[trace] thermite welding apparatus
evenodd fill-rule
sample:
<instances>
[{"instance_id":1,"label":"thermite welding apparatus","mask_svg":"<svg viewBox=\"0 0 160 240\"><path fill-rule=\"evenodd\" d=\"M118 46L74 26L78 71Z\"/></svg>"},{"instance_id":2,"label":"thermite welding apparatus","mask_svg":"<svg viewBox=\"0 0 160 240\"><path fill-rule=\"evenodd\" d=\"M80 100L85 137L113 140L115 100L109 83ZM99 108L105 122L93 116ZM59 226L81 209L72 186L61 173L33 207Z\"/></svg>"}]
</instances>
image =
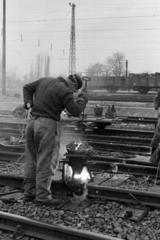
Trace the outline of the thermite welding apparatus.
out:
<instances>
[{"instance_id":1,"label":"thermite welding apparatus","mask_svg":"<svg viewBox=\"0 0 160 240\"><path fill-rule=\"evenodd\" d=\"M68 187L75 193L79 195L83 193L85 186L85 182L86 182L88 178L92 179L92 177L87 165L87 160L93 148L86 143L82 142L82 135L84 123L84 109L82 113L81 124L81 132L80 136L81 140L78 142L72 142L66 146L67 152L68 152L66 155L67 157L65 161L63 161L63 180ZM85 81L84 88L84 94L87 89L87 84L90 79L90 78L85 76L81 78L83 79L81 80ZM83 179L81 175L83 171ZM84 181L84 174L86 179Z\"/></svg>"}]
</instances>

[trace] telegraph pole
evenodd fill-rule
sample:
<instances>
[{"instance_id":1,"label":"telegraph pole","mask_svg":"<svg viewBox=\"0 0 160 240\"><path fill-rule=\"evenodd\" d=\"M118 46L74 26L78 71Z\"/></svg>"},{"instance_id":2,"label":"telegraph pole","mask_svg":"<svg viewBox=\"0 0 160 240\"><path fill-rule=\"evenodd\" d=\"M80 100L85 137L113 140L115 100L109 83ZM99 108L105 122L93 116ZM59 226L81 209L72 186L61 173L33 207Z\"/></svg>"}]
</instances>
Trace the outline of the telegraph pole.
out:
<instances>
[{"instance_id":1,"label":"telegraph pole","mask_svg":"<svg viewBox=\"0 0 160 240\"><path fill-rule=\"evenodd\" d=\"M3 0L3 35L2 50L2 95L6 95L6 0Z\"/></svg>"},{"instance_id":2,"label":"telegraph pole","mask_svg":"<svg viewBox=\"0 0 160 240\"><path fill-rule=\"evenodd\" d=\"M76 5L74 4L69 3L69 4L72 8L71 26L70 41L69 57L69 74L74 74L76 71L76 54L75 39L75 9Z\"/></svg>"},{"instance_id":3,"label":"telegraph pole","mask_svg":"<svg viewBox=\"0 0 160 240\"><path fill-rule=\"evenodd\" d=\"M128 60L126 60L126 83L128 87L129 90L129 88L128 83L129 85L128 80Z\"/></svg>"}]
</instances>

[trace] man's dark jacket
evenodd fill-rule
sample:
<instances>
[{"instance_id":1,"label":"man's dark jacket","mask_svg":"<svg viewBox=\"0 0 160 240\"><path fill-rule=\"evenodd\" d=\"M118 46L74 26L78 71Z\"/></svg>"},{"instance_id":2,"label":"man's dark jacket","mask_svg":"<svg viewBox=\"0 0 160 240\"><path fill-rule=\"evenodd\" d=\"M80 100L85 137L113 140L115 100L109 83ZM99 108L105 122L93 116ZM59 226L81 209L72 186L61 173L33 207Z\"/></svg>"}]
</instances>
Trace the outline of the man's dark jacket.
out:
<instances>
[{"instance_id":1,"label":"man's dark jacket","mask_svg":"<svg viewBox=\"0 0 160 240\"><path fill-rule=\"evenodd\" d=\"M78 98L77 101L74 100L72 91L71 90L68 86L67 82L62 78L61 77L57 78L52 78L48 77L46 78L42 78L36 81L26 84L23 88L23 92L25 107L27 110L27 103L30 103L32 108L32 114L33 116L51 118L57 121L59 121L61 112L66 108L69 113L73 116L78 117L83 110L85 108L86 104L83 98Z\"/></svg>"}]
</instances>

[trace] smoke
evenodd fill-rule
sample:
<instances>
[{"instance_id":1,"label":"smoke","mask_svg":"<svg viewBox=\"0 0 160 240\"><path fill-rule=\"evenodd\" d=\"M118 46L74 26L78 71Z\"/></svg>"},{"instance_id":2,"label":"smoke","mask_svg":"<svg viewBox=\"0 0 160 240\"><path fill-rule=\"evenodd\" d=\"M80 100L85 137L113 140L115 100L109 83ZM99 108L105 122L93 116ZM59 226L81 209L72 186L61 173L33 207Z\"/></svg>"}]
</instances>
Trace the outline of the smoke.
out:
<instances>
[{"instance_id":1,"label":"smoke","mask_svg":"<svg viewBox=\"0 0 160 240\"><path fill-rule=\"evenodd\" d=\"M78 142L80 138L80 134L79 136L77 135L76 137L69 134L68 136L66 132L65 134L62 129L61 139L60 141L60 145L59 156L61 160L63 158L65 153L67 152L66 147L67 145L73 141L77 141L78 139Z\"/></svg>"},{"instance_id":2,"label":"smoke","mask_svg":"<svg viewBox=\"0 0 160 240\"><path fill-rule=\"evenodd\" d=\"M73 201L76 202L80 202L85 200L86 198L87 200L88 189L86 184L85 183L83 194L81 195L76 195L76 193L73 194Z\"/></svg>"},{"instance_id":3,"label":"smoke","mask_svg":"<svg viewBox=\"0 0 160 240\"><path fill-rule=\"evenodd\" d=\"M60 144L59 157L61 160L63 158L65 153L66 153L66 143L63 142Z\"/></svg>"}]
</instances>

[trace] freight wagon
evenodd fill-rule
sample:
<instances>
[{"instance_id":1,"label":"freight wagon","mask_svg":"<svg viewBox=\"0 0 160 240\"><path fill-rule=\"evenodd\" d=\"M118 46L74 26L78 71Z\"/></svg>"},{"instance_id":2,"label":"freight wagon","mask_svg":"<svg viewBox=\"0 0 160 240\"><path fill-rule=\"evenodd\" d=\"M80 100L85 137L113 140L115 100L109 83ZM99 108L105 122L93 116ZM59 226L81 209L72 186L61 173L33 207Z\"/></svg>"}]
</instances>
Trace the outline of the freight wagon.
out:
<instances>
[{"instance_id":1,"label":"freight wagon","mask_svg":"<svg viewBox=\"0 0 160 240\"><path fill-rule=\"evenodd\" d=\"M88 83L88 89L92 90L105 89L110 92L116 92L119 90L132 90L140 92L138 93L146 94L149 90L153 90L155 91L158 89L160 89L160 73L150 74L132 74L134 73L130 74L129 75L127 79L124 77L115 77L109 76L111 77L101 76L90 76L91 81L89 82Z\"/></svg>"},{"instance_id":2,"label":"freight wagon","mask_svg":"<svg viewBox=\"0 0 160 240\"><path fill-rule=\"evenodd\" d=\"M160 74L158 73L154 74L130 74L128 80L128 85L129 89L132 89L139 92L139 93L146 94L149 90L153 90L155 91L160 88Z\"/></svg>"}]
</instances>

